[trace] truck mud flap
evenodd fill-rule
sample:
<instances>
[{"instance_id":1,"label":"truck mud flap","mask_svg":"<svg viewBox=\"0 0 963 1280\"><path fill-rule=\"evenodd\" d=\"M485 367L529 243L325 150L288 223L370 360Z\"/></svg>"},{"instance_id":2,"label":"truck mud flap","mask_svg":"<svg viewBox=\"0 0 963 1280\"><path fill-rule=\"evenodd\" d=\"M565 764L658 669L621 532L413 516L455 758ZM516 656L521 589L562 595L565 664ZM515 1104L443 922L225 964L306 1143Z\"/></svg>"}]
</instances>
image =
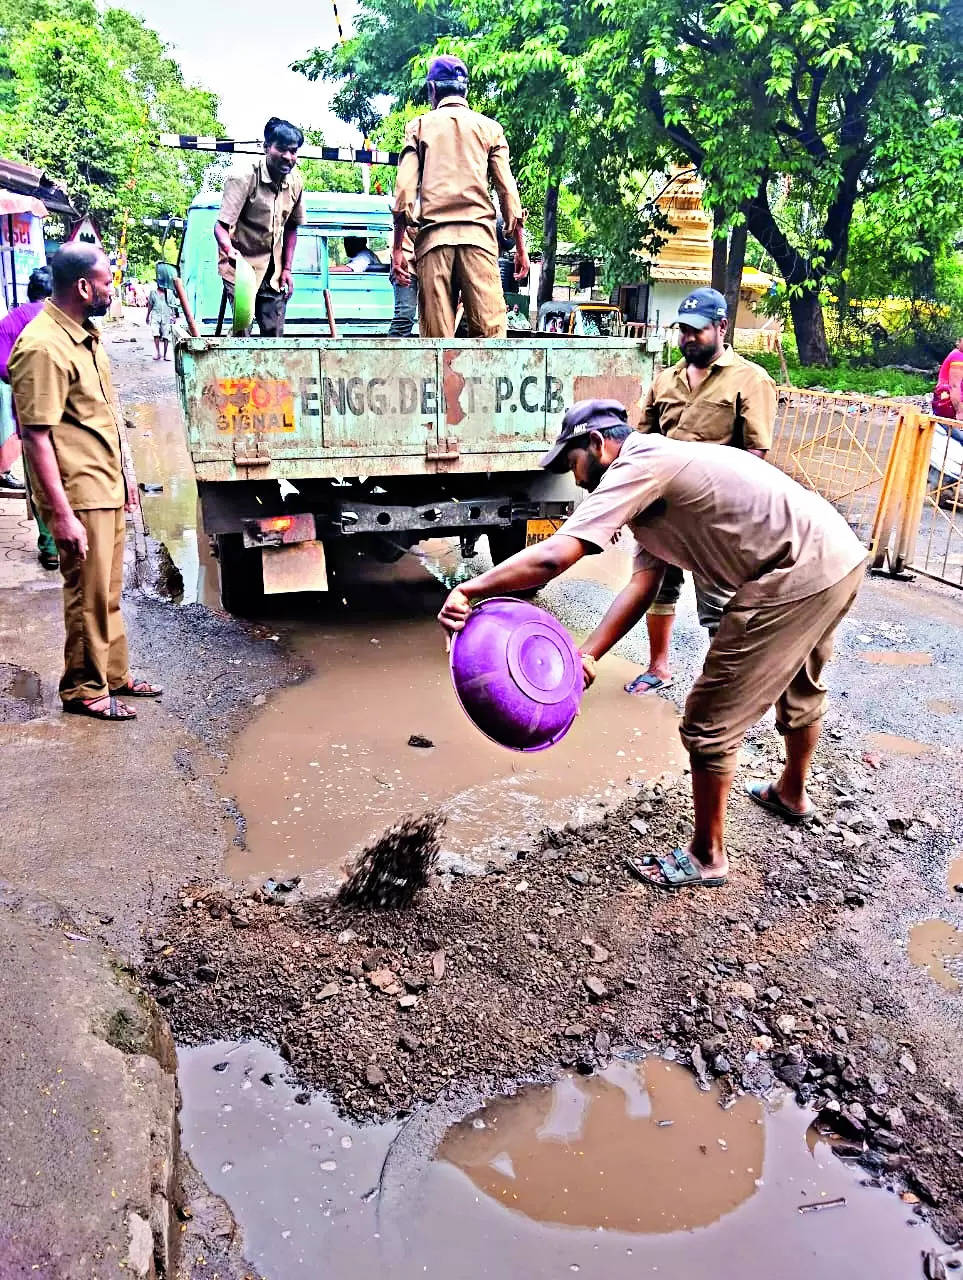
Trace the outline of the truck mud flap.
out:
<instances>
[{"instance_id":1,"label":"truck mud flap","mask_svg":"<svg viewBox=\"0 0 963 1280\"><path fill-rule=\"evenodd\" d=\"M327 569L324 547L320 541L314 540L276 547L264 547L262 551L262 564L264 595L274 595L303 591L326 592L329 588Z\"/></svg>"}]
</instances>

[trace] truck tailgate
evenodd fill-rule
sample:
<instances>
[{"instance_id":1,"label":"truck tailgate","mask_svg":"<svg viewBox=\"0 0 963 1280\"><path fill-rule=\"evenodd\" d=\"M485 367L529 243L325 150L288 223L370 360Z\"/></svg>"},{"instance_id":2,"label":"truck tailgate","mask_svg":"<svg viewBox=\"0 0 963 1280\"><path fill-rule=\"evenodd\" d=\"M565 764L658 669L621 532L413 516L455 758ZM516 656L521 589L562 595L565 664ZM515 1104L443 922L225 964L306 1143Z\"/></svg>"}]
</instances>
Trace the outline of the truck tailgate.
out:
<instances>
[{"instance_id":1,"label":"truck tailgate","mask_svg":"<svg viewBox=\"0 0 963 1280\"><path fill-rule=\"evenodd\" d=\"M556 436L564 409L576 399L612 396L627 405L633 426L639 420L642 398L652 376L653 356L636 342L624 339L569 339L554 334L514 338L449 340L369 338L189 339L177 346L177 376L197 478L211 480L414 474L528 470L537 466L539 456Z\"/></svg>"}]
</instances>

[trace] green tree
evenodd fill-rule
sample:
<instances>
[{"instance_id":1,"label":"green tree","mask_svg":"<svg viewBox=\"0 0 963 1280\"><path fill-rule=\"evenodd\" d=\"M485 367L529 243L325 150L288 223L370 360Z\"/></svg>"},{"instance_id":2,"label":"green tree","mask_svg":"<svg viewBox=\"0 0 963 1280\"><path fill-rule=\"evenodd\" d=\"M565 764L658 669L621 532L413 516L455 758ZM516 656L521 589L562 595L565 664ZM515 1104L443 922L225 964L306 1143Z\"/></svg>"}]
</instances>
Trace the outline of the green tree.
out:
<instances>
[{"instance_id":1,"label":"green tree","mask_svg":"<svg viewBox=\"0 0 963 1280\"><path fill-rule=\"evenodd\" d=\"M116 246L123 226L127 225L130 259L146 264L154 252L150 231L142 226L143 219L182 215L201 184L211 159L202 155L156 148L155 139L159 131L222 135L215 94L185 84L179 67L155 32L126 10L108 9L102 14L87 0L0 0L0 149L49 171L64 182L79 211L95 216L108 242Z\"/></svg>"},{"instance_id":2,"label":"green tree","mask_svg":"<svg viewBox=\"0 0 963 1280\"><path fill-rule=\"evenodd\" d=\"M688 0L608 0L598 8L600 29L583 62L582 112L594 121L586 163L604 146L629 167L655 167L666 154L689 160L708 181L707 199L723 230L745 225L774 261L785 282L801 359L806 364L827 363L828 353L820 300L842 271L854 209L859 199L883 212L892 233L912 240L960 218L961 86L957 73L963 13L957 0L725 0L710 7L693 6ZM779 219L773 203L789 186L806 216L798 223Z\"/></svg>"}]
</instances>

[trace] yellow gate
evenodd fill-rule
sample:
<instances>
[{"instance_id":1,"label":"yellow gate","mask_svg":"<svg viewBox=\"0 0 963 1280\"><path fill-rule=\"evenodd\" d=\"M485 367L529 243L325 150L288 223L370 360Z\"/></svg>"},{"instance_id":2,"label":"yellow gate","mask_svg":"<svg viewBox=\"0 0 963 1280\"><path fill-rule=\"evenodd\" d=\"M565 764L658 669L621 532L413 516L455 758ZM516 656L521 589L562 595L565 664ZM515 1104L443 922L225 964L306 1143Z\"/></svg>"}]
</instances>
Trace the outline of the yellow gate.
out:
<instances>
[{"instance_id":1,"label":"yellow gate","mask_svg":"<svg viewBox=\"0 0 963 1280\"><path fill-rule=\"evenodd\" d=\"M874 567L899 576L908 570L963 588L963 423L924 414L911 406L888 400L831 393L782 386L778 388L780 402L770 460L806 487L818 492L837 507L871 550Z\"/></svg>"}]
</instances>

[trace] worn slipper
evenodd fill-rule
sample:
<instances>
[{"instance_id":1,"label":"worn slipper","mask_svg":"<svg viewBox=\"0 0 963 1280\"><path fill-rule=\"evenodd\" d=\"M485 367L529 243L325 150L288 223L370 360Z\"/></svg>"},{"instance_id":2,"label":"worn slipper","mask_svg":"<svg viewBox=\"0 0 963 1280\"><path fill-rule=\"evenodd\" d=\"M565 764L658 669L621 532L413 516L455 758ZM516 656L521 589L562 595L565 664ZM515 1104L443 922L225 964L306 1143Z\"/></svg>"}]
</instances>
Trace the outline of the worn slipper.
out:
<instances>
[{"instance_id":1,"label":"worn slipper","mask_svg":"<svg viewBox=\"0 0 963 1280\"><path fill-rule=\"evenodd\" d=\"M624 690L630 694L642 694L668 688L674 683L671 676L664 679L650 672L645 672L636 677L624 686Z\"/></svg>"},{"instance_id":2,"label":"worn slipper","mask_svg":"<svg viewBox=\"0 0 963 1280\"><path fill-rule=\"evenodd\" d=\"M765 809L791 824L803 824L812 821L816 814L816 809L812 805L806 810L801 812L792 809L783 802L778 795L772 783L760 782L748 782L745 787L746 792L753 801Z\"/></svg>"},{"instance_id":3,"label":"worn slipper","mask_svg":"<svg viewBox=\"0 0 963 1280\"><path fill-rule=\"evenodd\" d=\"M624 862L631 873L643 883L659 889L672 891L686 887L720 887L726 883L728 875L704 877L696 865L684 850L677 848L669 855L649 855L640 860L625 856ZM649 875L645 868L658 867L659 876Z\"/></svg>"},{"instance_id":4,"label":"worn slipper","mask_svg":"<svg viewBox=\"0 0 963 1280\"><path fill-rule=\"evenodd\" d=\"M116 696L152 698L160 697L163 693L163 688L151 685L148 681L141 679L132 679L125 685L109 690L110 694Z\"/></svg>"},{"instance_id":5,"label":"worn slipper","mask_svg":"<svg viewBox=\"0 0 963 1280\"><path fill-rule=\"evenodd\" d=\"M126 721L136 719L136 713L127 708L121 709L122 705L114 695L108 695L108 706L99 710L92 707L88 701L80 700L69 700L62 703L63 713L87 716L98 720L111 721ZM101 700L93 698L90 702L96 702Z\"/></svg>"}]
</instances>

